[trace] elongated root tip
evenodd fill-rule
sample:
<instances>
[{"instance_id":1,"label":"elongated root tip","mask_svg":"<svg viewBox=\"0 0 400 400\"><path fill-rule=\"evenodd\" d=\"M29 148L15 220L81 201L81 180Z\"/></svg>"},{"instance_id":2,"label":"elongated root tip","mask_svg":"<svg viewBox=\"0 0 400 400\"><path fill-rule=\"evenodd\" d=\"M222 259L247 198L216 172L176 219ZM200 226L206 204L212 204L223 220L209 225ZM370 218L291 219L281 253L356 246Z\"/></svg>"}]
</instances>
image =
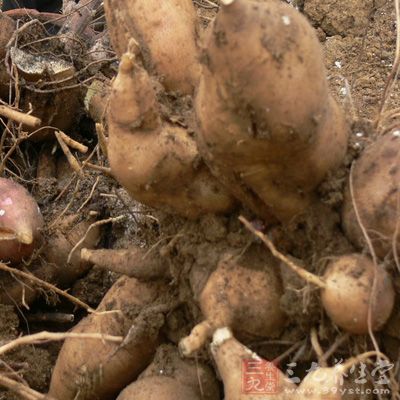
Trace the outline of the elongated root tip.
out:
<instances>
[{"instance_id":1,"label":"elongated root tip","mask_svg":"<svg viewBox=\"0 0 400 400\"><path fill-rule=\"evenodd\" d=\"M208 321L204 321L194 327L189 336L182 339L179 344L179 350L182 355L186 357L191 355L202 347L208 338L212 334L212 330L211 326Z\"/></svg>"},{"instance_id":2,"label":"elongated root tip","mask_svg":"<svg viewBox=\"0 0 400 400\"><path fill-rule=\"evenodd\" d=\"M130 53L126 53L122 55L120 63L119 70L122 73L129 73L133 70L134 66L135 57L134 54Z\"/></svg>"}]
</instances>

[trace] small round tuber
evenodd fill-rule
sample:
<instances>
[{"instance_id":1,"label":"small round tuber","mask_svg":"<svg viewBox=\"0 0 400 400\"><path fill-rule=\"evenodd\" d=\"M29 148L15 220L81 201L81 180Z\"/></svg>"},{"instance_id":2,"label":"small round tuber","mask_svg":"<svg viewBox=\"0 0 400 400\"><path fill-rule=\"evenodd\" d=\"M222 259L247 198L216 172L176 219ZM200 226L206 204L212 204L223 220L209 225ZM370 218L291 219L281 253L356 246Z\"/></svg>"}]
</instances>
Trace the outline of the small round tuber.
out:
<instances>
[{"instance_id":1,"label":"small round tuber","mask_svg":"<svg viewBox=\"0 0 400 400\"><path fill-rule=\"evenodd\" d=\"M326 286L321 293L322 304L328 315L334 323L353 334L364 334L368 333L369 308L371 307L371 329L375 331L381 329L390 316L394 305L395 295L393 284L389 274L380 266L375 266L371 259L363 255L357 254L341 256L330 263L323 277ZM374 290L374 278L376 274L376 281Z\"/></svg>"},{"instance_id":2,"label":"small round tuber","mask_svg":"<svg viewBox=\"0 0 400 400\"><path fill-rule=\"evenodd\" d=\"M239 220L253 233L264 242L274 256L282 261L291 269L306 281L316 285L321 289L321 298L323 306L333 322L348 332L356 334L366 334L373 330L381 329L390 316L394 305L395 295L393 284L390 276L383 267L374 263L369 257L359 254L344 255L337 258L329 264L323 277L319 277L296 264L290 259L278 251L268 237L253 227L242 215Z\"/></svg>"},{"instance_id":3,"label":"small round tuber","mask_svg":"<svg viewBox=\"0 0 400 400\"><path fill-rule=\"evenodd\" d=\"M385 358L387 357L380 352L370 351L353 357L347 360L343 363L338 364L332 367L325 367L312 370L305 376L297 390L299 400L344 400L347 398L346 387L343 387L343 379L348 371L356 364L364 361L373 356L379 356ZM361 398L358 395L357 398Z\"/></svg>"},{"instance_id":4,"label":"small round tuber","mask_svg":"<svg viewBox=\"0 0 400 400\"><path fill-rule=\"evenodd\" d=\"M200 295L199 303L205 320L193 328L191 334L180 342L180 351L186 356L191 354L200 348L216 329L226 326L230 327L239 338L269 337L277 335L285 325L285 314L280 308L280 298L283 293L281 280L274 267L261 257L257 255L255 250L247 253L241 261L226 258L219 262L217 269L210 276Z\"/></svg>"},{"instance_id":5,"label":"small round tuber","mask_svg":"<svg viewBox=\"0 0 400 400\"><path fill-rule=\"evenodd\" d=\"M0 178L0 261L7 262L17 263L31 256L40 239L40 230L43 225L43 219L39 208L36 202L26 189L22 186L8 179Z\"/></svg>"}]
</instances>

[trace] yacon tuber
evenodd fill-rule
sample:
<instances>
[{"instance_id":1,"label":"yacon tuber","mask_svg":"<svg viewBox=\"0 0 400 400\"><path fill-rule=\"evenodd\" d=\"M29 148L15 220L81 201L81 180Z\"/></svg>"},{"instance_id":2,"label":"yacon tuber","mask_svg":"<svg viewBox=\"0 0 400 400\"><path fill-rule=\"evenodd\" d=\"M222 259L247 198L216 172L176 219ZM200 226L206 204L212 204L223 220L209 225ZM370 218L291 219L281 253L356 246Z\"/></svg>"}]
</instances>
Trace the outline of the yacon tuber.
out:
<instances>
[{"instance_id":1,"label":"yacon tuber","mask_svg":"<svg viewBox=\"0 0 400 400\"><path fill-rule=\"evenodd\" d=\"M256 230L242 215L239 220L251 231L264 242L274 256L278 258L302 278L320 288L322 305L333 322L350 333L359 334L366 334L372 331L381 329L390 316L394 305L395 293L391 278L382 265L376 265L369 257L359 254L342 255L332 260L327 267L323 277L319 277L296 264L290 259L279 252L268 238L261 232Z\"/></svg>"},{"instance_id":2,"label":"yacon tuber","mask_svg":"<svg viewBox=\"0 0 400 400\"><path fill-rule=\"evenodd\" d=\"M231 209L233 201L219 182L215 180L199 156L196 143L184 128L162 121L158 108L155 92L149 75L141 66L133 54L128 52L122 56L118 75L113 83L108 113L109 139L108 154L113 175L128 191L135 199L150 206L193 218L205 213L225 212Z\"/></svg>"},{"instance_id":3,"label":"yacon tuber","mask_svg":"<svg viewBox=\"0 0 400 400\"><path fill-rule=\"evenodd\" d=\"M366 246L366 233L370 240L375 254L381 259L400 249L399 223L400 219L399 185L400 173L400 139L395 131L380 137L364 151L353 167L345 197L342 218L344 229L349 239L360 249ZM362 232L360 224L365 228L365 234Z\"/></svg>"},{"instance_id":4,"label":"yacon tuber","mask_svg":"<svg viewBox=\"0 0 400 400\"><path fill-rule=\"evenodd\" d=\"M105 11L112 43L115 50L120 57L127 51L129 40L133 37L140 46L143 56L144 65L149 72L154 72L161 78L166 89L188 94L192 93L197 84L200 67L198 60L196 21L196 12L192 0L105 0Z\"/></svg>"},{"instance_id":5,"label":"yacon tuber","mask_svg":"<svg viewBox=\"0 0 400 400\"><path fill-rule=\"evenodd\" d=\"M211 337L216 329L226 326L230 327L239 338L269 337L279 334L285 324L285 314L280 308L280 298L283 293L281 280L273 264L275 260L261 257L253 247L239 260L227 257L219 262L217 269L210 276L200 295L200 306L205 320L193 328L189 336L181 340L180 345L181 352L185 355L189 355L200 348L208 337Z\"/></svg>"},{"instance_id":6,"label":"yacon tuber","mask_svg":"<svg viewBox=\"0 0 400 400\"><path fill-rule=\"evenodd\" d=\"M163 323L163 317L152 320L140 317L140 311L151 305L159 297L162 290L158 284L139 283L135 278L122 277L113 286L105 296L97 309L98 313L87 316L74 328L72 332L83 333L99 332L119 336L127 336L123 344L118 344L89 339L84 341L71 339L66 340L60 352L53 372L50 386L49 395L61 400L87 400L91 399L106 400L115 397L122 389L139 375L151 361L159 342L159 329Z\"/></svg>"},{"instance_id":7,"label":"yacon tuber","mask_svg":"<svg viewBox=\"0 0 400 400\"><path fill-rule=\"evenodd\" d=\"M171 345L161 345L158 349L154 360L138 379L121 392L117 400L206 400L219 400L219 389L213 371L204 364L180 359L176 348Z\"/></svg>"},{"instance_id":8,"label":"yacon tuber","mask_svg":"<svg viewBox=\"0 0 400 400\"><path fill-rule=\"evenodd\" d=\"M202 59L204 63L195 105L199 128L197 139L200 152L213 172L243 204L268 221L275 217L284 222L304 211L313 200L313 191L331 169L339 165L346 154L348 131L344 116L329 92L321 47L312 27L298 11L281 1L225 0L208 35Z\"/></svg>"},{"instance_id":9,"label":"yacon tuber","mask_svg":"<svg viewBox=\"0 0 400 400\"><path fill-rule=\"evenodd\" d=\"M43 224L43 219L37 203L24 187L8 179L0 178L0 261L17 263L30 257L36 247L38 246L40 237L40 230Z\"/></svg>"}]
</instances>

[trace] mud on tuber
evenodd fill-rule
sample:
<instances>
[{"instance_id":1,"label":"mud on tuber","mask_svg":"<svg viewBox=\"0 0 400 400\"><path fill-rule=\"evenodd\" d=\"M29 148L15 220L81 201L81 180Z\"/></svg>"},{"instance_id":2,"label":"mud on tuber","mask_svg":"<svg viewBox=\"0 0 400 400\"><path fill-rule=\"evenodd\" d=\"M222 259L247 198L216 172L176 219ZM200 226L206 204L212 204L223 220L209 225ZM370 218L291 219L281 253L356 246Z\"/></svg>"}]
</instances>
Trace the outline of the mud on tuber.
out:
<instances>
[{"instance_id":1,"label":"mud on tuber","mask_svg":"<svg viewBox=\"0 0 400 400\"><path fill-rule=\"evenodd\" d=\"M249 400L350 399L338 382L360 363L365 363L373 387L372 371L379 361L396 362L400 339L398 332L399 217L398 178L400 147L397 126L382 130L386 115L395 120L397 110L378 116L379 125L356 120L334 88L332 69L325 65L324 53L339 37L331 37L321 46L321 25L307 19L299 8L280 0L124 0L65 2L64 13L56 18L27 11L33 21L25 21L18 10L0 17L0 55L4 60L0 67L1 118L5 127L0 145L2 176L0 185L0 283L7 289L0 293L0 301L29 313L45 307L74 316L77 324L59 328L85 334L87 338L68 337L59 349L50 349L53 362L47 397L54 400L208 399ZM243 389L243 362L266 362L273 362L277 378L276 393L246 393ZM0 384L30 399L44 398L21 380L1 380L6 370L0 369ZM298 365L299 382L293 383L283 365L292 362ZM352 133L361 126L371 130L356 148ZM92 333L122 338L122 342L90 339ZM394 395L398 394L394 375L388 371L389 385ZM347 360L339 367L333 367L336 356ZM313 362L320 365L315 371L306 371ZM50 301L51 289L61 297Z\"/></svg>"}]
</instances>

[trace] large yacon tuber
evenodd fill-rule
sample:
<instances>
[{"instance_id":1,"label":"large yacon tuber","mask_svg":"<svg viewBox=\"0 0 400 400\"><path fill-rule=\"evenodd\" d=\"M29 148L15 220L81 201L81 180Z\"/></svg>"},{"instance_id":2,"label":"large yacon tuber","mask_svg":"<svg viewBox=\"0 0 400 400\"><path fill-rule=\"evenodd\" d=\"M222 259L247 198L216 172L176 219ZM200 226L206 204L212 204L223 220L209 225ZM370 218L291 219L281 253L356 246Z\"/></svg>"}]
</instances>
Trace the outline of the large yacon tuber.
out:
<instances>
[{"instance_id":1,"label":"large yacon tuber","mask_svg":"<svg viewBox=\"0 0 400 400\"><path fill-rule=\"evenodd\" d=\"M312 27L298 11L281 1L223 0L219 13L208 36L202 60L204 64L195 104L199 128L198 140L199 150L212 170L240 201L266 220L271 220L275 217L282 221L287 221L305 210L312 200L313 191L331 169L339 165L346 153L348 130L343 114L329 92L320 44Z\"/></svg>"}]
</instances>

